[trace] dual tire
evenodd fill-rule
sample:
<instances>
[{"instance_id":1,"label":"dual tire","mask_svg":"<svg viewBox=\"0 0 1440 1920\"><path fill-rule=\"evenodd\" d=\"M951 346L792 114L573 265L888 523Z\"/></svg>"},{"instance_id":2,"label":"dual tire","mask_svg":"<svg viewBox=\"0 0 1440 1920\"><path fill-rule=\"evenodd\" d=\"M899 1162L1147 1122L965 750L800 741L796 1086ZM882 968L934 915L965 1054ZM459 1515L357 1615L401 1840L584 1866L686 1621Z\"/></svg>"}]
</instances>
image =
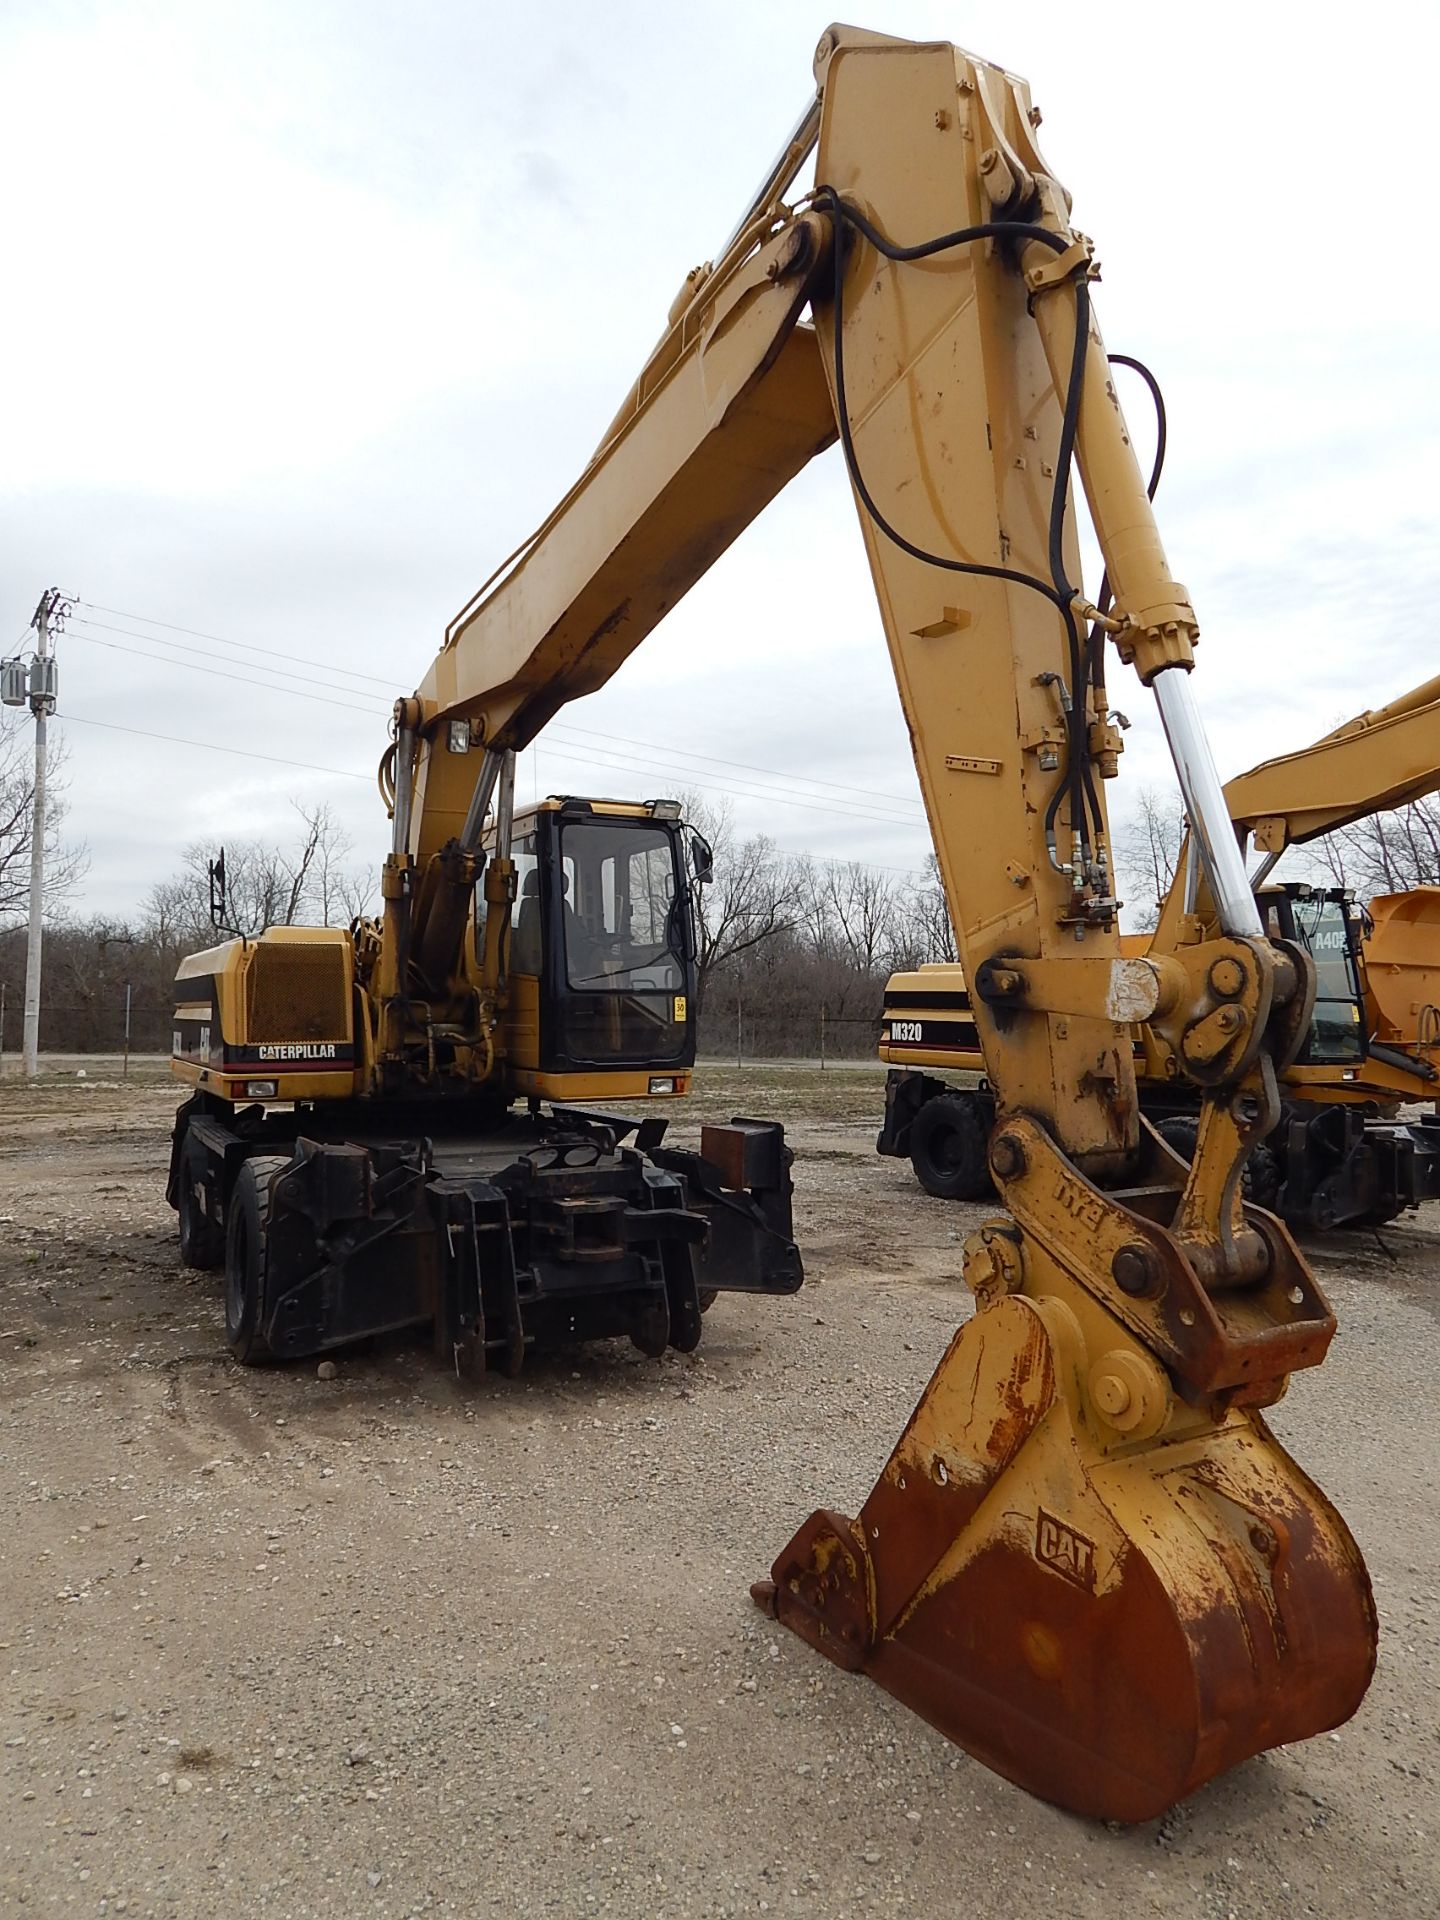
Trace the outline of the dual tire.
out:
<instances>
[{"instance_id":1,"label":"dual tire","mask_svg":"<svg viewBox=\"0 0 1440 1920\"><path fill-rule=\"evenodd\" d=\"M213 1158L198 1140L187 1138L182 1148L178 1186L179 1241L182 1264L201 1272L224 1268L227 1343L240 1364L261 1364L272 1356L262 1332L267 1295L270 1198L274 1177L290 1163L287 1156L255 1156L242 1163L229 1199L224 1227L214 1218L208 1203L216 1191Z\"/></svg>"},{"instance_id":2,"label":"dual tire","mask_svg":"<svg viewBox=\"0 0 1440 1920\"><path fill-rule=\"evenodd\" d=\"M988 1164L989 1112L976 1095L958 1090L933 1097L921 1107L910 1128L909 1151L916 1177L927 1192L939 1198L967 1201L983 1200L994 1192Z\"/></svg>"},{"instance_id":3,"label":"dual tire","mask_svg":"<svg viewBox=\"0 0 1440 1920\"><path fill-rule=\"evenodd\" d=\"M206 1202L213 1192L207 1179L210 1168L210 1157L198 1141L187 1135L182 1151L179 1171L178 1212L180 1254L183 1265L196 1270L213 1270L222 1266L225 1256L225 1236L223 1228L212 1218Z\"/></svg>"},{"instance_id":4,"label":"dual tire","mask_svg":"<svg viewBox=\"0 0 1440 1920\"><path fill-rule=\"evenodd\" d=\"M242 1365L261 1365L273 1358L263 1331L267 1294L270 1211L274 1180L290 1163L288 1156L255 1156L244 1161L237 1175L228 1206L224 1253L226 1330L231 1354Z\"/></svg>"}]
</instances>

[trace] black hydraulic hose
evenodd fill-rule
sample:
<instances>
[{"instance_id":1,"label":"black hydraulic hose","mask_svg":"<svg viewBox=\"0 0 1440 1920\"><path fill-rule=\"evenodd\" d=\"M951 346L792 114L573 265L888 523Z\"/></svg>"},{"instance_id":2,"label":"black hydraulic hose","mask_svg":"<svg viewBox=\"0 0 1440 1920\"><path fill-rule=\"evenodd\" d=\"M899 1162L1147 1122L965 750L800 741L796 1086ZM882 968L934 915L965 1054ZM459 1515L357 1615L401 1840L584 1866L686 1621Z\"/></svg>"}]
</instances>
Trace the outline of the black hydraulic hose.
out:
<instances>
[{"instance_id":1,"label":"black hydraulic hose","mask_svg":"<svg viewBox=\"0 0 1440 1920\"><path fill-rule=\"evenodd\" d=\"M1147 486L1147 497L1154 499L1163 468L1167 445L1167 416L1162 390L1156 377L1145 364L1133 356L1116 353L1107 356L1111 365L1124 365L1139 374L1149 390L1155 408L1157 439L1151 474Z\"/></svg>"},{"instance_id":2,"label":"black hydraulic hose","mask_svg":"<svg viewBox=\"0 0 1440 1920\"><path fill-rule=\"evenodd\" d=\"M1031 223L1007 221L981 222L906 248L892 242L858 209L842 199L835 189L823 185L815 190L814 204L831 212L862 233L886 259L900 263L917 261L960 245L986 238L1020 239L1045 245L1056 253L1064 253L1070 244L1048 229Z\"/></svg>"},{"instance_id":3,"label":"black hydraulic hose","mask_svg":"<svg viewBox=\"0 0 1440 1920\"><path fill-rule=\"evenodd\" d=\"M859 467L846 398L843 332L844 247L838 230L833 248L832 322L838 431L851 483L873 522L892 543L919 561L961 574L1007 580L1040 593L1056 607L1065 623L1070 672L1071 704L1066 720L1067 766L1052 795L1044 823L1051 845L1060 798L1068 794L1072 822L1088 846L1090 822L1098 826L1101 811L1088 761L1087 718L1089 678L1087 652L1070 603L1074 593L1064 567L1063 536L1089 333L1089 297L1084 268L1075 271L1076 330L1062 419L1061 441L1049 517L1049 561L1052 581L1014 569L955 559L926 550L902 535L882 514ZM813 204L862 234L885 259L899 263L919 261L955 247L988 238L1037 242L1057 254L1070 245L1048 229L1027 222L985 221L905 248L894 243L832 188L820 187Z\"/></svg>"},{"instance_id":4,"label":"black hydraulic hose","mask_svg":"<svg viewBox=\"0 0 1440 1920\"><path fill-rule=\"evenodd\" d=\"M1090 301L1087 282L1081 276L1074 280L1075 300L1075 334L1065 396L1060 442L1057 457L1057 484L1052 493L1049 527L1048 559L1052 579L1068 605L1075 591L1066 577L1063 549L1064 518L1068 499L1068 484L1060 484L1060 476L1069 476L1073 461L1088 341Z\"/></svg>"},{"instance_id":5,"label":"black hydraulic hose","mask_svg":"<svg viewBox=\"0 0 1440 1920\"><path fill-rule=\"evenodd\" d=\"M1007 580L1034 590L1063 610L1065 604L1055 588L1040 578L1014 569L961 560L931 552L910 541L888 521L873 498L861 470L854 444L846 396L843 335L844 250L838 232L833 249L833 342L839 435L851 483L873 522L894 545L918 560L957 573ZM855 226L888 258L904 261L923 258L948 247L976 239L1014 233L1017 229L1004 223L984 223L908 249L892 248L865 218L846 205L831 189L821 189L815 203L826 207L841 221ZM1032 230L1053 243L1061 244L1043 229Z\"/></svg>"},{"instance_id":6,"label":"black hydraulic hose","mask_svg":"<svg viewBox=\"0 0 1440 1920\"><path fill-rule=\"evenodd\" d=\"M1074 278L1075 327L1070 368L1066 386L1061 433L1049 521L1048 558L1052 580L1060 597L1070 655L1072 699L1067 728L1067 778L1072 826L1088 818L1099 828L1098 797L1086 776L1089 771L1087 725L1089 672L1081 636L1071 603L1075 591L1066 574L1063 547L1065 523L1088 344L1090 305L1087 283L1082 273Z\"/></svg>"}]
</instances>

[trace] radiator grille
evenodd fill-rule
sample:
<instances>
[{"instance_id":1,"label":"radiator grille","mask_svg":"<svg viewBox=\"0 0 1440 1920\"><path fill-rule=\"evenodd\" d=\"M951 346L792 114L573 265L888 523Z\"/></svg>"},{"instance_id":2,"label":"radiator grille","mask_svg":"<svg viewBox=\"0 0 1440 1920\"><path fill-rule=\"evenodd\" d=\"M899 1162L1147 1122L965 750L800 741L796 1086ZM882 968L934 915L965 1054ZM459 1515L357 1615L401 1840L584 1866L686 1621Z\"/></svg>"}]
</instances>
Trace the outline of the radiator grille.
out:
<instances>
[{"instance_id":1,"label":"radiator grille","mask_svg":"<svg viewBox=\"0 0 1440 1920\"><path fill-rule=\"evenodd\" d=\"M349 1002L345 951L337 946L266 941L254 948L247 983L247 1040L251 1042L347 1042L350 1037Z\"/></svg>"}]
</instances>

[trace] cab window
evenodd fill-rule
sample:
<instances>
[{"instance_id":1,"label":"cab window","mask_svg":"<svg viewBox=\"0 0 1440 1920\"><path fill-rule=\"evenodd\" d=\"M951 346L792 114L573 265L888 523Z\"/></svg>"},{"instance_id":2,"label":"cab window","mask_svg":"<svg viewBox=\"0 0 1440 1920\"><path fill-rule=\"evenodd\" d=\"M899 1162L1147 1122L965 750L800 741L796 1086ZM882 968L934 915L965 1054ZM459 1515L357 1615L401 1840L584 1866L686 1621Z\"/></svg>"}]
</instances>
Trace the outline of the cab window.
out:
<instances>
[{"instance_id":1,"label":"cab window","mask_svg":"<svg viewBox=\"0 0 1440 1920\"><path fill-rule=\"evenodd\" d=\"M1360 1061L1364 1052L1364 1036L1347 919L1341 902L1319 896L1309 899L1297 896L1292 905L1296 940L1311 954L1316 967L1317 989L1310 1039L1302 1058L1311 1063Z\"/></svg>"}]
</instances>

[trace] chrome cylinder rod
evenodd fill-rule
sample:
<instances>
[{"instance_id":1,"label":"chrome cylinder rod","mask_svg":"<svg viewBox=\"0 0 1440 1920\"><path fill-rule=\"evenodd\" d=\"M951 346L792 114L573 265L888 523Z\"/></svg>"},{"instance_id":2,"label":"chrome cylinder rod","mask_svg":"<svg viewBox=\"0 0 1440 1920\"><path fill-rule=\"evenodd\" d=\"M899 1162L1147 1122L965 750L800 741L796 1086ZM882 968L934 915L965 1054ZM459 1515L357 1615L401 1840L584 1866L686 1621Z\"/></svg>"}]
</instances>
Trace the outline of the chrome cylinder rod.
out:
<instances>
[{"instance_id":1,"label":"chrome cylinder rod","mask_svg":"<svg viewBox=\"0 0 1440 1920\"><path fill-rule=\"evenodd\" d=\"M1166 733L1193 836L1198 841L1222 930L1234 936L1263 938L1263 929L1191 686L1190 672L1178 666L1159 671L1152 683L1162 723Z\"/></svg>"},{"instance_id":2,"label":"chrome cylinder rod","mask_svg":"<svg viewBox=\"0 0 1440 1920\"><path fill-rule=\"evenodd\" d=\"M497 806L496 851L502 858L509 858L513 829L514 794L516 755L513 750L506 750L501 761Z\"/></svg>"},{"instance_id":3,"label":"chrome cylinder rod","mask_svg":"<svg viewBox=\"0 0 1440 1920\"><path fill-rule=\"evenodd\" d=\"M791 132L741 216L714 257L717 268L756 216L780 200L792 184L818 139L821 105L818 96L807 103Z\"/></svg>"},{"instance_id":4,"label":"chrome cylinder rod","mask_svg":"<svg viewBox=\"0 0 1440 1920\"><path fill-rule=\"evenodd\" d=\"M501 768L503 755L490 748L486 748L460 837L461 844L467 852L476 852L480 845L485 819Z\"/></svg>"},{"instance_id":5,"label":"chrome cylinder rod","mask_svg":"<svg viewBox=\"0 0 1440 1920\"><path fill-rule=\"evenodd\" d=\"M1185 864L1183 906L1184 915L1192 916L1197 912L1201 874L1201 858L1193 833L1187 833L1184 848L1184 860Z\"/></svg>"},{"instance_id":6,"label":"chrome cylinder rod","mask_svg":"<svg viewBox=\"0 0 1440 1920\"><path fill-rule=\"evenodd\" d=\"M408 853L414 788L415 731L403 726L397 730L395 761L395 786L392 831L392 854L402 856Z\"/></svg>"}]
</instances>

